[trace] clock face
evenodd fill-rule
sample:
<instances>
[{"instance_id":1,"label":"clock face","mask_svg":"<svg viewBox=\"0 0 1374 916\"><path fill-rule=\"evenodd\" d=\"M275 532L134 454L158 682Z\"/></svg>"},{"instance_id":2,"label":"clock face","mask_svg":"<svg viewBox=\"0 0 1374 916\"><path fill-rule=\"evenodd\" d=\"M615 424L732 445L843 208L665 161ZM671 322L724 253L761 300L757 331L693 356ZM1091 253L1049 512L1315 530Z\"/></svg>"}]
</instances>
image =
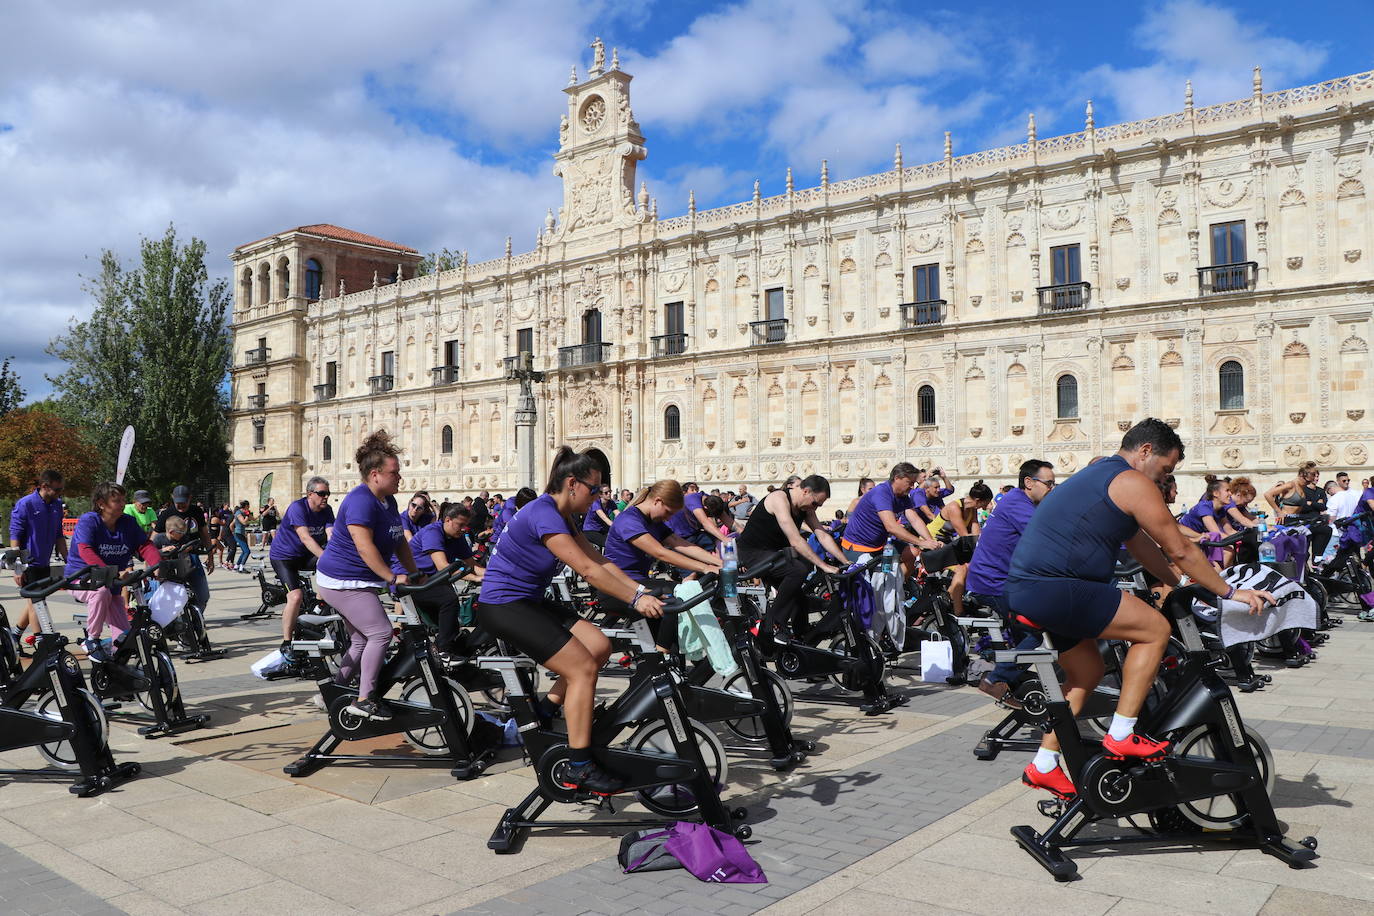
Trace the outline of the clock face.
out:
<instances>
[{"instance_id":1,"label":"clock face","mask_svg":"<svg viewBox=\"0 0 1374 916\"><path fill-rule=\"evenodd\" d=\"M605 121L606 110L604 100L598 96L592 96L582 107L580 118L583 128L589 132L594 133L602 127Z\"/></svg>"}]
</instances>

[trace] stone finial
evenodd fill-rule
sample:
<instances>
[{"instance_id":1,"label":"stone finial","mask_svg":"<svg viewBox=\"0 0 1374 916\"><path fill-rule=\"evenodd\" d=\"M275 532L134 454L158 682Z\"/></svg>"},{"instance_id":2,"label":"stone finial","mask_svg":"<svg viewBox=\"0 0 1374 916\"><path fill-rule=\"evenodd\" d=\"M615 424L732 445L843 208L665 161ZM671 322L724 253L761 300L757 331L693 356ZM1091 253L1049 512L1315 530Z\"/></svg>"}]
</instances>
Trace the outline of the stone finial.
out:
<instances>
[{"instance_id":1,"label":"stone finial","mask_svg":"<svg viewBox=\"0 0 1374 916\"><path fill-rule=\"evenodd\" d=\"M1261 96L1263 87L1261 67L1257 65L1253 69L1252 85L1254 96L1257 98Z\"/></svg>"},{"instance_id":2,"label":"stone finial","mask_svg":"<svg viewBox=\"0 0 1374 916\"><path fill-rule=\"evenodd\" d=\"M792 168L788 165L786 172L786 192L790 195L793 193L794 187Z\"/></svg>"},{"instance_id":3,"label":"stone finial","mask_svg":"<svg viewBox=\"0 0 1374 916\"><path fill-rule=\"evenodd\" d=\"M600 76L604 69L605 57L604 45L601 38L597 36L590 45L594 52L594 57L590 72L590 76Z\"/></svg>"},{"instance_id":4,"label":"stone finial","mask_svg":"<svg viewBox=\"0 0 1374 916\"><path fill-rule=\"evenodd\" d=\"M556 222L554 215L551 208L548 208L546 218L544 224L544 228L546 232L553 232L555 228Z\"/></svg>"},{"instance_id":5,"label":"stone finial","mask_svg":"<svg viewBox=\"0 0 1374 916\"><path fill-rule=\"evenodd\" d=\"M1088 99L1085 110L1085 130L1092 131L1095 125L1094 116L1094 109L1092 100Z\"/></svg>"},{"instance_id":6,"label":"stone finial","mask_svg":"<svg viewBox=\"0 0 1374 916\"><path fill-rule=\"evenodd\" d=\"M505 244L505 257L509 259L512 255L512 236L507 236Z\"/></svg>"},{"instance_id":7,"label":"stone finial","mask_svg":"<svg viewBox=\"0 0 1374 916\"><path fill-rule=\"evenodd\" d=\"M821 182L822 186L828 186L829 182L828 160L824 159L822 160L821 177Z\"/></svg>"},{"instance_id":8,"label":"stone finial","mask_svg":"<svg viewBox=\"0 0 1374 916\"><path fill-rule=\"evenodd\" d=\"M1035 116L1031 111L1028 116L1027 131L1028 142L1034 144L1037 139Z\"/></svg>"},{"instance_id":9,"label":"stone finial","mask_svg":"<svg viewBox=\"0 0 1374 916\"><path fill-rule=\"evenodd\" d=\"M689 214L694 214L696 211L696 204L694 190L690 189L689 188L688 210Z\"/></svg>"},{"instance_id":10,"label":"stone finial","mask_svg":"<svg viewBox=\"0 0 1374 916\"><path fill-rule=\"evenodd\" d=\"M903 163L901 142L895 144L894 163L894 170L901 171Z\"/></svg>"},{"instance_id":11,"label":"stone finial","mask_svg":"<svg viewBox=\"0 0 1374 916\"><path fill-rule=\"evenodd\" d=\"M379 272L375 269L372 280L372 287L375 289L379 287L380 283L379 276Z\"/></svg>"},{"instance_id":12,"label":"stone finial","mask_svg":"<svg viewBox=\"0 0 1374 916\"><path fill-rule=\"evenodd\" d=\"M338 296L342 298L345 294L345 280L341 277L338 284Z\"/></svg>"},{"instance_id":13,"label":"stone finial","mask_svg":"<svg viewBox=\"0 0 1374 916\"><path fill-rule=\"evenodd\" d=\"M658 217L658 205L656 197L651 200L650 216L652 220L657 221Z\"/></svg>"},{"instance_id":14,"label":"stone finial","mask_svg":"<svg viewBox=\"0 0 1374 916\"><path fill-rule=\"evenodd\" d=\"M403 266L401 263L397 263L396 268L396 281L398 284L404 279Z\"/></svg>"},{"instance_id":15,"label":"stone finial","mask_svg":"<svg viewBox=\"0 0 1374 916\"><path fill-rule=\"evenodd\" d=\"M611 65L611 70L615 71L619 71L621 67L618 55L618 48L613 47Z\"/></svg>"},{"instance_id":16,"label":"stone finial","mask_svg":"<svg viewBox=\"0 0 1374 916\"><path fill-rule=\"evenodd\" d=\"M1187 79L1185 86L1185 112L1191 113L1194 109L1194 96L1192 83L1191 79Z\"/></svg>"},{"instance_id":17,"label":"stone finial","mask_svg":"<svg viewBox=\"0 0 1374 916\"><path fill-rule=\"evenodd\" d=\"M760 191L760 183L759 179L755 179L753 186L753 197L752 195L753 202L757 204L761 200Z\"/></svg>"},{"instance_id":18,"label":"stone finial","mask_svg":"<svg viewBox=\"0 0 1374 916\"><path fill-rule=\"evenodd\" d=\"M947 161L952 158L952 136L950 131L944 131L944 157Z\"/></svg>"},{"instance_id":19,"label":"stone finial","mask_svg":"<svg viewBox=\"0 0 1374 916\"><path fill-rule=\"evenodd\" d=\"M572 64L569 80L567 86L575 86L578 81L576 66Z\"/></svg>"}]
</instances>

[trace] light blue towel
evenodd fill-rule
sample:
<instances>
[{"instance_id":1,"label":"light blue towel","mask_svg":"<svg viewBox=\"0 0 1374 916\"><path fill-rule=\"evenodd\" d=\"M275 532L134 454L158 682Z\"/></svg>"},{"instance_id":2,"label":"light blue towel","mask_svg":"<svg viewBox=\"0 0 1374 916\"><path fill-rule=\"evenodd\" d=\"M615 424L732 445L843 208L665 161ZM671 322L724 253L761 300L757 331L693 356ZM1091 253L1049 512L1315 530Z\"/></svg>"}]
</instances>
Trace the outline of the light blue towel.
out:
<instances>
[{"instance_id":1,"label":"light blue towel","mask_svg":"<svg viewBox=\"0 0 1374 916\"><path fill-rule=\"evenodd\" d=\"M703 602L678 616L679 648L689 660L694 661L707 657L716 673L723 678L728 678L739 670L728 642L708 602ZM689 580L677 585L673 595L680 600L688 601L700 594L702 590L700 584L694 580Z\"/></svg>"}]
</instances>

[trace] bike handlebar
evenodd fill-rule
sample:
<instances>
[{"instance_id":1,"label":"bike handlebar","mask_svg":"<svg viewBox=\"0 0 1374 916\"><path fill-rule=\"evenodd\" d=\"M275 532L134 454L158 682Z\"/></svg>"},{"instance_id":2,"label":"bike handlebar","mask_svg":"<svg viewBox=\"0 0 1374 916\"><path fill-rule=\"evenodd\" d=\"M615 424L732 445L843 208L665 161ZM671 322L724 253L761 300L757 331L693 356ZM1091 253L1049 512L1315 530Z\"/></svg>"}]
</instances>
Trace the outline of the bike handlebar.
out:
<instances>
[{"instance_id":1,"label":"bike handlebar","mask_svg":"<svg viewBox=\"0 0 1374 916\"><path fill-rule=\"evenodd\" d=\"M424 583L413 585L409 583L395 585L393 590L397 598L420 594L438 586L450 583L454 578L460 578L468 569L464 560L459 559L452 562L448 567L429 576Z\"/></svg>"},{"instance_id":2,"label":"bike handlebar","mask_svg":"<svg viewBox=\"0 0 1374 916\"><path fill-rule=\"evenodd\" d=\"M74 588L84 591L90 591L120 583L116 578L118 570L111 566L86 566L67 577L55 576L26 585L20 589L20 596L32 601L43 600L59 590Z\"/></svg>"},{"instance_id":3,"label":"bike handlebar","mask_svg":"<svg viewBox=\"0 0 1374 916\"><path fill-rule=\"evenodd\" d=\"M882 557L880 551L866 554L847 569L837 573L827 573L822 570L820 574L828 580L844 581L866 572Z\"/></svg>"}]
</instances>

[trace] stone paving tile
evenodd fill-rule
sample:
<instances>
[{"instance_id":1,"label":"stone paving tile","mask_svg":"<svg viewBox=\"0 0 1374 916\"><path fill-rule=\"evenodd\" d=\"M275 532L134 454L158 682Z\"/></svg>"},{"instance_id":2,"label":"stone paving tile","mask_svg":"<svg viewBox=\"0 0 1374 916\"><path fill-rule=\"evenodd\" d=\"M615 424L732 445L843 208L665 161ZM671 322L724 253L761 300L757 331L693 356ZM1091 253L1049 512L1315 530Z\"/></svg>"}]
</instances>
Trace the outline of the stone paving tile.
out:
<instances>
[{"instance_id":1,"label":"stone paving tile","mask_svg":"<svg viewBox=\"0 0 1374 916\"><path fill-rule=\"evenodd\" d=\"M0 843L0 912L28 916L77 916L82 913L91 916L119 916L125 912L20 852Z\"/></svg>"}]
</instances>

